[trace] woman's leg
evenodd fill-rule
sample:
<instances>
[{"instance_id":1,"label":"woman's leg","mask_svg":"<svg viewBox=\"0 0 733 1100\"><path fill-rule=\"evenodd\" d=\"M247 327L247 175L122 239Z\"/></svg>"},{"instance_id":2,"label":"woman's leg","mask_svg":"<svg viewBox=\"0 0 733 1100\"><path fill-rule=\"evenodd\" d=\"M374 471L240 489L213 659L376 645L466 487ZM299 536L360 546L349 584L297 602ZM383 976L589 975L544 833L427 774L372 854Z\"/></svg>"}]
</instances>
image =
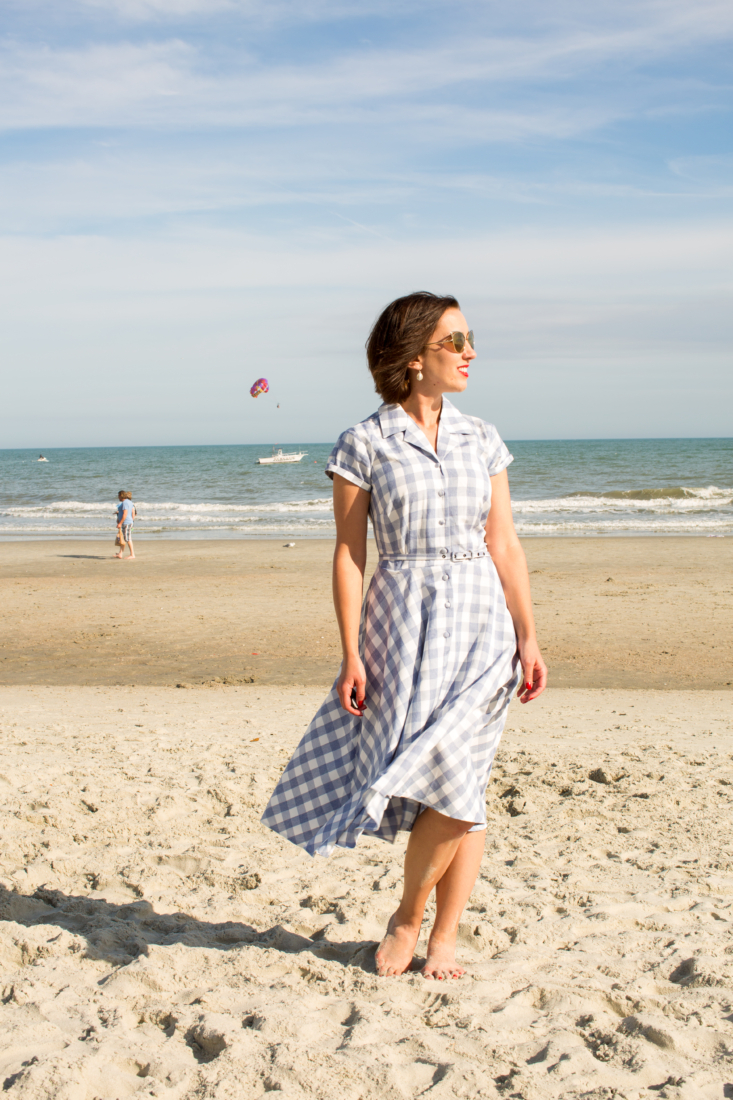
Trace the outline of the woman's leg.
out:
<instances>
[{"instance_id":1,"label":"woman's leg","mask_svg":"<svg viewBox=\"0 0 733 1100\"><path fill-rule=\"evenodd\" d=\"M423 976L440 979L462 976L466 971L455 964L455 950L458 925L465 906L472 891L479 871L485 843L486 830L466 833L461 841L451 862L436 886L436 916L429 940L427 960L422 970Z\"/></svg>"},{"instance_id":2,"label":"woman's leg","mask_svg":"<svg viewBox=\"0 0 733 1100\"><path fill-rule=\"evenodd\" d=\"M399 975L410 967L421 926L425 905L431 892L446 874L457 852L473 823L458 821L427 808L419 816L410 834L406 851L403 895L399 907L390 919L386 934L376 953L377 972L382 976Z\"/></svg>"},{"instance_id":3,"label":"woman's leg","mask_svg":"<svg viewBox=\"0 0 733 1100\"><path fill-rule=\"evenodd\" d=\"M132 531L128 536L127 544L129 549L129 558L133 558L135 557L133 545L132 540Z\"/></svg>"}]
</instances>

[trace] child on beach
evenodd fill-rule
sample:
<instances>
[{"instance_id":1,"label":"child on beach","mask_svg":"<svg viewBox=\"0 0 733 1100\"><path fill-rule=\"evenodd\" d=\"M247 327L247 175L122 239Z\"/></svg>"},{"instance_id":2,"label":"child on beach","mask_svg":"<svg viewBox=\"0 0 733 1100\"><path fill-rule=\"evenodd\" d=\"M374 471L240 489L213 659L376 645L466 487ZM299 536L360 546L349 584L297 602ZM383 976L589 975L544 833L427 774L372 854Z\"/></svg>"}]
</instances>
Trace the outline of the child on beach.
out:
<instances>
[{"instance_id":1,"label":"child on beach","mask_svg":"<svg viewBox=\"0 0 733 1100\"><path fill-rule=\"evenodd\" d=\"M118 494L119 504L117 512L117 523L118 535L122 541L119 550L115 555L117 559L122 559L126 544L129 549L129 557L125 560L132 560L135 556L131 535L132 531L133 521L136 516L136 510L132 500L130 492L121 490Z\"/></svg>"}]
</instances>

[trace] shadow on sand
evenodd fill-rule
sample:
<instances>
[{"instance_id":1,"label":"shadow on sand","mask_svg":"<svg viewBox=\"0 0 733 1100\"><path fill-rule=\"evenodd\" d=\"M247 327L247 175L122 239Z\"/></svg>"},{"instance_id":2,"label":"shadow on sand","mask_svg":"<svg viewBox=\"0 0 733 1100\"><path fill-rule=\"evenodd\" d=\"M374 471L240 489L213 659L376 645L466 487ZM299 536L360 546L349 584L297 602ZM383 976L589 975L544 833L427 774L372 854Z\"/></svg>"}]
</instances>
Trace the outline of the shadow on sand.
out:
<instances>
[{"instance_id":1,"label":"shadow on sand","mask_svg":"<svg viewBox=\"0 0 733 1100\"><path fill-rule=\"evenodd\" d=\"M86 939L85 957L105 960L117 967L126 965L140 955L148 955L150 945L170 946L177 944L210 949L229 950L244 946L276 950L296 955L302 953L356 967L370 973L375 972L373 956L376 945L373 941L347 942L330 942L316 933L312 939L291 932L279 925L260 932L248 924L230 921L219 923L202 921L183 913L159 914L144 900L115 904L98 897L67 895L58 890L41 887L31 895L15 894L0 884L0 920L11 921L26 927L53 926Z\"/></svg>"},{"instance_id":2,"label":"shadow on sand","mask_svg":"<svg viewBox=\"0 0 733 1100\"><path fill-rule=\"evenodd\" d=\"M114 554L106 555L93 555L71 554L65 554L63 555L59 554L55 556L60 558L90 560L111 560L114 558Z\"/></svg>"}]
</instances>

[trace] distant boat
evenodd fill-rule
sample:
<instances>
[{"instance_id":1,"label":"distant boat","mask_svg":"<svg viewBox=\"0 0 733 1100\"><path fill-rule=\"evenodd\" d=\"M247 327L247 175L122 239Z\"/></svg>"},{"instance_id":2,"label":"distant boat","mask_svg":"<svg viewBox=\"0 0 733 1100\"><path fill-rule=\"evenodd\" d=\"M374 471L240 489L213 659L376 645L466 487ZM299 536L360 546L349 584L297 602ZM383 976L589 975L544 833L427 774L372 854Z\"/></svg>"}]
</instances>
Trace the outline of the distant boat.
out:
<instances>
[{"instance_id":1,"label":"distant boat","mask_svg":"<svg viewBox=\"0 0 733 1100\"><path fill-rule=\"evenodd\" d=\"M41 454L40 453L38 460L36 461L41 462L47 462L48 460L46 457Z\"/></svg>"},{"instance_id":2,"label":"distant boat","mask_svg":"<svg viewBox=\"0 0 733 1100\"><path fill-rule=\"evenodd\" d=\"M298 452L284 453L282 449L273 447L271 456L258 458L255 463L267 465L272 464L282 464L299 462L303 457L307 455L307 452Z\"/></svg>"}]
</instances>

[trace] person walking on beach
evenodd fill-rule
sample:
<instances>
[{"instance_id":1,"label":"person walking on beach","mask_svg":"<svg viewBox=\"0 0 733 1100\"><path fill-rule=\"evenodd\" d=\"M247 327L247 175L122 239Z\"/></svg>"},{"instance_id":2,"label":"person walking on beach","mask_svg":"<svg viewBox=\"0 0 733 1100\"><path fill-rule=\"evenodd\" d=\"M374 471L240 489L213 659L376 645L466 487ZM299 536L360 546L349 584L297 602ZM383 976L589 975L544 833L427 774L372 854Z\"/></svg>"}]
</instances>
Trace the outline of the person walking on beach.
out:
<instances>
[{"instance_id":1,"label":"person walking on beach","mask_svg":"<svg viewBox=\"0 0 733 1100\"><path fill-rule=\"evenodd\" d=\"M340 435L325 468L333 483L336 541L333 588L343 652L340 674L277 784L261 820L312 855L328 855L336 845L352 848L363 831L393 842L399 829L408 831L402 899L376 952L377 972L384 977L411 969L427 899L434 888L437 908L422 975L437 979L460 977L465 971L454 961L458 924L480 869L486 826L485 792L511 698L523 675L519 698L526 704L543 692L548 674L536 640L526 560L513 526L506 468L513 459L492 424L460 413L444 394L464 392L475 353L473 336L455 298L420 292L393 301L376 321L367 344L368 364L384 404L372 416ZM368 515L371 520L380 559L362 606Z\"/></svg>"},{"instance_id":2,"label":"person walking on beach","mask_svg":"<svg viewBox=\"0 0 733 1100\"><path fill-rule=\"evenodd\" d=\"M131 492L121 490L118 494L117 525L118 534L122 542L115 557L122 560L126 544L129 549L129 556L125 561L135 558L132 536L133 521L136 516L136 510L131 497Z\"/></svg>"}]
</instances>

